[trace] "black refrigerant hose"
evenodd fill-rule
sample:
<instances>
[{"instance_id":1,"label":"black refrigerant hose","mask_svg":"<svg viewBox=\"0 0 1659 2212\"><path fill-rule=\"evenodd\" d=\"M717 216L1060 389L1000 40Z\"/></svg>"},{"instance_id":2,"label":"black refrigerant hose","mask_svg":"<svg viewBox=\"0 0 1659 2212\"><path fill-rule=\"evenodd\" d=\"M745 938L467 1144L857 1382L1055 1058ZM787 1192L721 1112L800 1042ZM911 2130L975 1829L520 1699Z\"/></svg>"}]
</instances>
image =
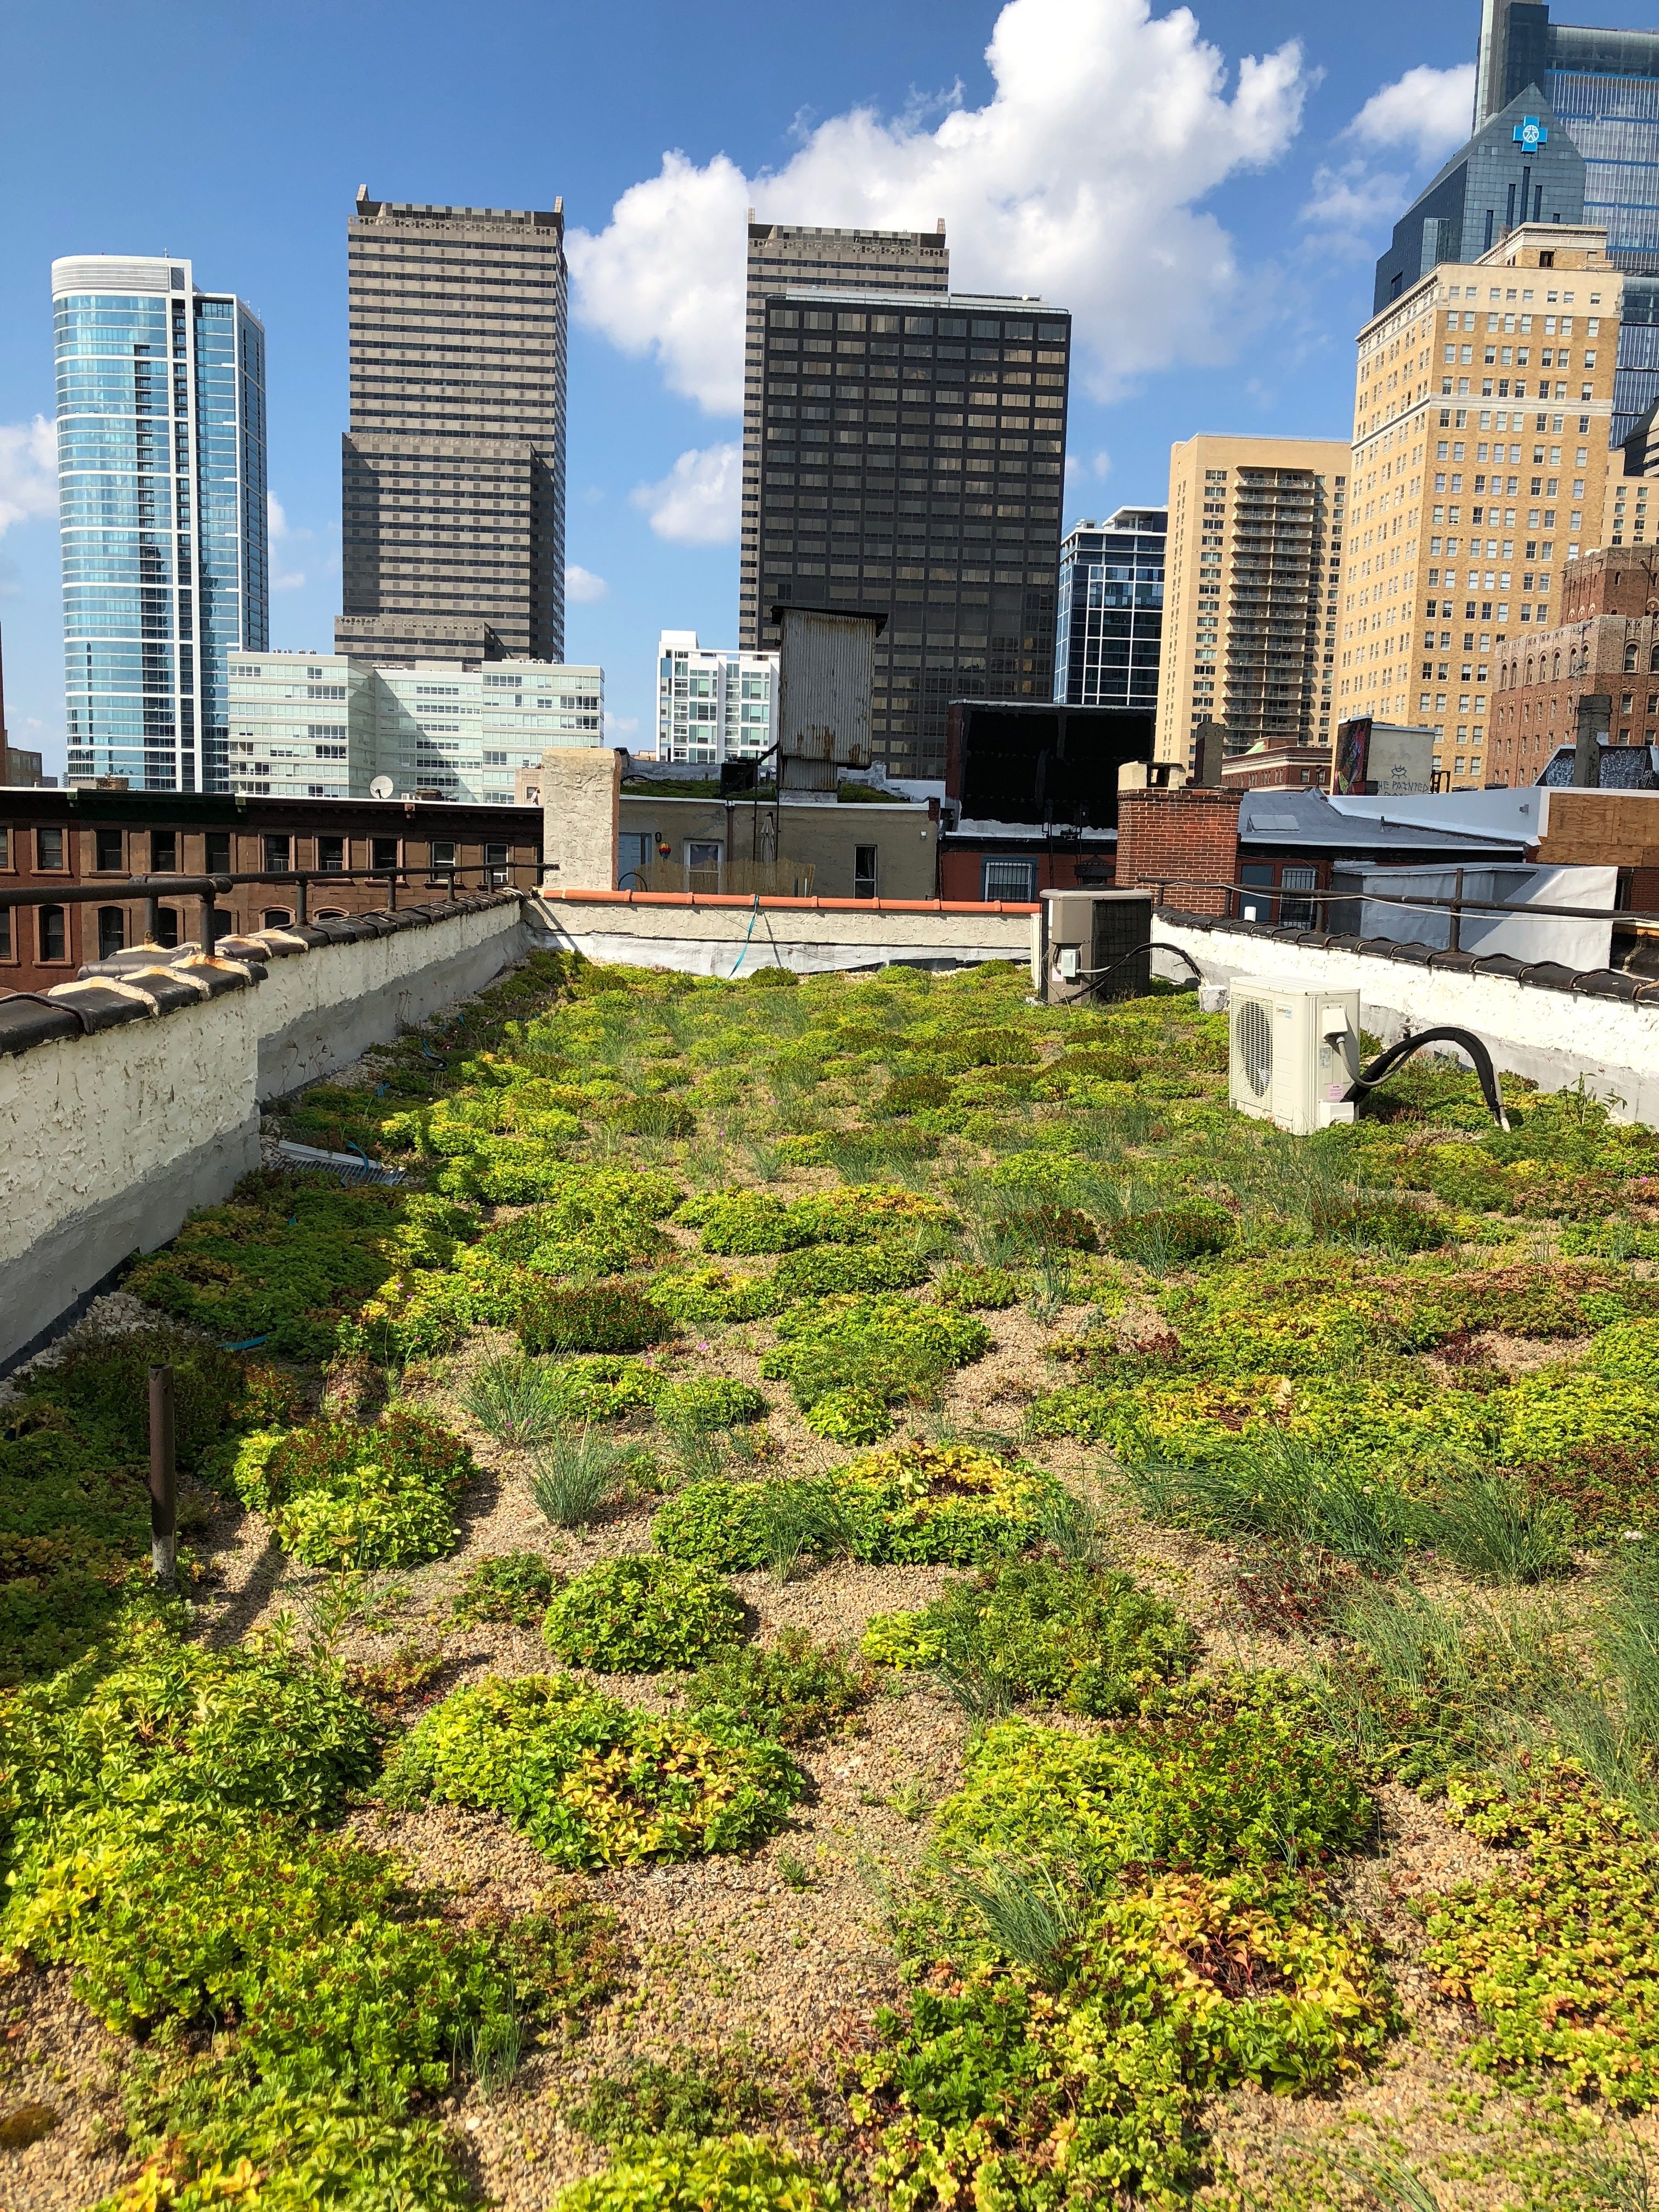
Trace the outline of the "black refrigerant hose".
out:
<instances>
[{"instance_id":1,"label":"black refrigerant hose","mask_svg":"<svg viewBox=\"0 0 1659 2212\"><path fill-rule=\"evenodd\" d=\"M1457 1045L1472 1060L1488 1109L1499 1127L1507 1131L1510 1126L1502 1102L1492 1058L1485 1044L1472 1033L1460 1028L1447 1026L1430 1029L1407 1036L1382 1053L1368 1069L1362 1070L1346 1095L1344 1103L1358 1103L1416 1051L1436 1042L1448 1042Z\"/></svg>"}]
</instances>

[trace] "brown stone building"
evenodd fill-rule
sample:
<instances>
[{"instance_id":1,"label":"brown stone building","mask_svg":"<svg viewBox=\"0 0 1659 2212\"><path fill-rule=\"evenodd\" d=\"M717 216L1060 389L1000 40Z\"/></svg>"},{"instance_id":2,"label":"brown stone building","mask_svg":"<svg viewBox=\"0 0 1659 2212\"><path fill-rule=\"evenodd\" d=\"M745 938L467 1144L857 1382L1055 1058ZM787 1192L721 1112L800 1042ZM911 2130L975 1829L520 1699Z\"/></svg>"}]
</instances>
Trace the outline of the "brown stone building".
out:
<instances>
[{"instance_id":1,"label":"brown stone building","mask_svg":"<svg viewBox=\"0 0 1659 2212\"><path fill-rule=\"evenodd\" d=\"M1331 781L1332 750L1328 744L1263 743L1252 746L1249 751L1224 759L1220 771L1224 788L1257 790L1327 789Z\"/></svg>"},{"instance_id":2,"label":"brown stone building","mask_svg":"<svg viewBox=\"0 0 1659 2212\"><path fill-rule=\"evenodd\" d=\"M1608 706L1597 720L1613 745L1644 745L1659 741L1659 546L1600 549L1568 565L1563 579L1560 625L1503 641L1496 658L1488 782L1512 786L1533 783L1559 746L1576 743L1580 699L1602 694Z\"/></svg>"},{"instance_id":3,"label":"brown stone building","mask_svg":"<svg viewBox=\"0 0 1659 2212\"><path fill-rule=\"evenodd\" d=\"M80 787L66 790L0 788L0 891L91 889L104 878L112 887L108 900L69 898L0 909L0 993L40 990L74 976L81 964L146 940L147 900L116 895L113 886L146 874L194 876L315 873L305 896L309 921L385 909L392 895L386 872L398 871L396 900L412 903L483 887L533 887L540 881L543 817L540 807L453 805L441 802L270 799ZM287 923L298 917L299 884L282 881L238 884L214 902L216 937ZM167 945L201 939L204 901L197 893L162 893L157 941Z\"/></svg>"}]
</instances>

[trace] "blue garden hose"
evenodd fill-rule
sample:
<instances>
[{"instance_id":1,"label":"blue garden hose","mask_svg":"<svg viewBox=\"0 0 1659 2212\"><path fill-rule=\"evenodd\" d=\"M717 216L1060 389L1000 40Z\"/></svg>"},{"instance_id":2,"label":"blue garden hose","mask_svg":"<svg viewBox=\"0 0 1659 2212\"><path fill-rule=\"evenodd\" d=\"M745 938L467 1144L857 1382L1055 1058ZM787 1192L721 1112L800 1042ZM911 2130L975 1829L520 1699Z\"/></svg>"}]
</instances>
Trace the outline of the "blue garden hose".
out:
<instances>
[{"instance_id":1,"label":"blue garden hose","mask_svg":"<svg viewBox=\"0 0 1659 2212\"><path fill-rule=\"evenodd\" d=\"M759 915L759 896L757 892L755 896L749 928L737 961L728 980L733 979L742 965L752 936L756 921Z\"/></svg>"}]
</instances>

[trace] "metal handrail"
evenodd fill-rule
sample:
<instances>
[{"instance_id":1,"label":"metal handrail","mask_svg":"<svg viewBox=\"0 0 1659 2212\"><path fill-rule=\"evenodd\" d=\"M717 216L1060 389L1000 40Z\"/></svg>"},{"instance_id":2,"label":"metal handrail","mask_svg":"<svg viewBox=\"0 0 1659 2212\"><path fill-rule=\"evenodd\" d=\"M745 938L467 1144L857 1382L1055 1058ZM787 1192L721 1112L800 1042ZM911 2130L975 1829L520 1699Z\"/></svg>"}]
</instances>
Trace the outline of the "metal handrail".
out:
<instances>
[{"instance_id":1,"label":"metal handrail","mask_svg":"<svg viewBox=\"0 0 1659 2212\"><path fill-rule=\"evenodd\" d=\"M1224 884L1192 878L1157 878L1158 902L1162 905L1170 889L1191 889L1228 892L1230 900L1234 896L1273 901L1292 900L1325 908L1335 903L1361 902L1394 906L1425 914L1447 914L1456 922L1464 913L1490 913L1526 918L1583 919L1659 928L1659 912L1480 900L1463 896L1461 892L1440 898L1425 893L1415 897L1376 891L1359 886L1346 890L1324 891L1279 884Z\"/></svg>"}]
</instances>

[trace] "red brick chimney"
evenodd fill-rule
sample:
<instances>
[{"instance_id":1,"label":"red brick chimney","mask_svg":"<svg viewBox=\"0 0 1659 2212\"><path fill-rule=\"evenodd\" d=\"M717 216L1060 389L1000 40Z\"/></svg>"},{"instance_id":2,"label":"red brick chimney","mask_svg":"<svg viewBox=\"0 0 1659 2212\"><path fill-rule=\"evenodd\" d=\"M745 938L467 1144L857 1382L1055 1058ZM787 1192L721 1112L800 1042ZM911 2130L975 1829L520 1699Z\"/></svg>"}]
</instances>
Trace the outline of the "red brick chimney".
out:
<instances>
[{"instance_id":1,"label":"red brick chimney","mask_svg":"<svg viewBox=\"0 0 1659 2212\"><path fill-rule=\"evenodd\" d=\"M1115 882L1118 889L1169 885L1164 903L1194 913L1224 915L1229 905L1225 887L1238 882L1240 791L1189 786L1120 792Z\"/></svg>"}]
</instances>

